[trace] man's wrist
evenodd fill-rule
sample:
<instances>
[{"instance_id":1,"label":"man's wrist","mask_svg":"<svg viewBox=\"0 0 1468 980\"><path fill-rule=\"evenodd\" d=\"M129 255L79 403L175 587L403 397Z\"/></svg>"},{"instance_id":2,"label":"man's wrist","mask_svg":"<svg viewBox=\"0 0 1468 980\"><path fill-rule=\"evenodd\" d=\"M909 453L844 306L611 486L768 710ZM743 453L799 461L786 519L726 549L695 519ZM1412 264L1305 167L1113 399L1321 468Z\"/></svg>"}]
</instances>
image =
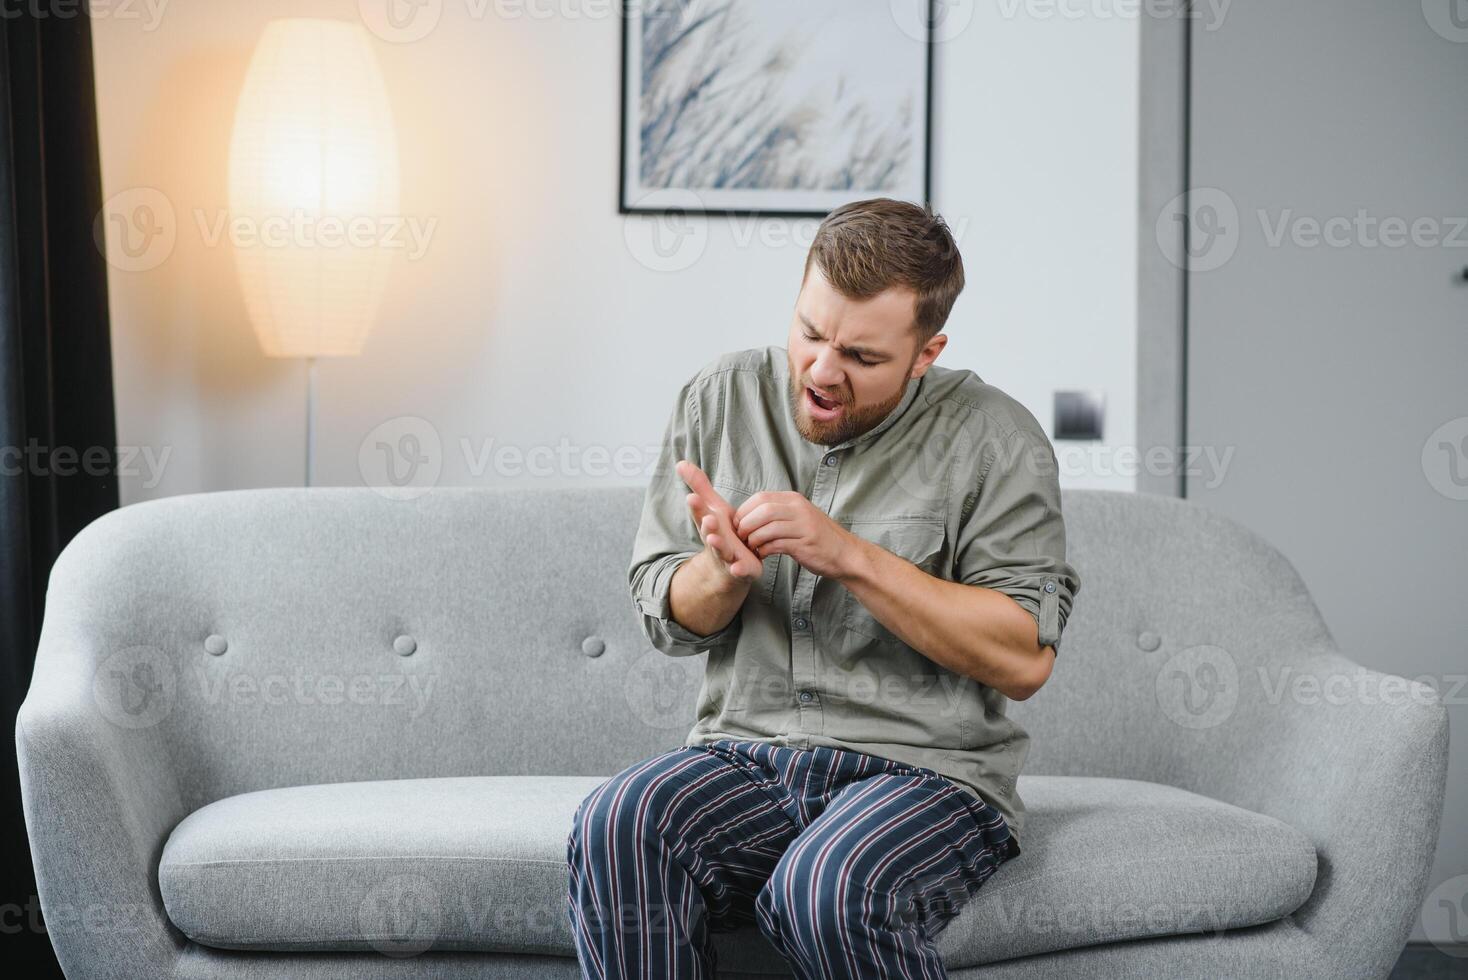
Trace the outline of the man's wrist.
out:
<instances>
[{"instance_id":1,"label":"man's wrist","mask_svg":"<svg viewBox=\"0 0 1468 980\"><path fill-rule=\"evenodd\" d=\"M712 549L707 547L695 557L705 565L706 579L711 591L720 598L742 597L749 591L753 580L743 579L730 573L723 561Z\"/></svg>"},{"instance_id":2,"label":"man's wrist","mask_svg":"<svg viewBox=\"0 0 1468 980\"><path fill-rule=\"evenodd\" d=\"M878 546L841 527L838 532L845 537L845 543L840 553L839 566L836 574L830 577L846 586L873 582L877 576L876 560L872 550Z\"/></svg>"}]
</instances>

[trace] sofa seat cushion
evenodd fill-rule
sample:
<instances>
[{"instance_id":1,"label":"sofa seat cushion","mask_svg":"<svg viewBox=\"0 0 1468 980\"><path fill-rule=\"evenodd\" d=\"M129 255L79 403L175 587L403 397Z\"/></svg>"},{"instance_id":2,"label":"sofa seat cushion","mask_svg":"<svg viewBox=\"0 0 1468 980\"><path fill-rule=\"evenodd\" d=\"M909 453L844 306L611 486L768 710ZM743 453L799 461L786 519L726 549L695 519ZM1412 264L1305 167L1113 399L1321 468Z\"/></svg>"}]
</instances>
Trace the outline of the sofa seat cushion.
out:
<instances>
[{"instance_id":1,"label":"sofa seat cushion","mask_svg":"<svg viewBox=\"0 0 1468 980\"><path fill-rule=\"evenodd\" d=\"M567 840L575 809L603 778L503 776L419 779L313 785L253 792L221 800L188 815L173 831L162 854L158 881L169 918L186 935L202 945L237 950L372 950L405 957L428 949L496 951L574 956L567 910ZM1131 780L1029 776L1019 782L1029 813L1023 853L1001 867L937 939L946 964L954 968L1054 950L1151 936L1219 930L1273 921L1298 908L1314 889L1316 853L1306 836L1278 820L1171 787ZM759 970L781 966L774 951L751 926L715 938L721 968Z\"/></svg>"}]
</instances>

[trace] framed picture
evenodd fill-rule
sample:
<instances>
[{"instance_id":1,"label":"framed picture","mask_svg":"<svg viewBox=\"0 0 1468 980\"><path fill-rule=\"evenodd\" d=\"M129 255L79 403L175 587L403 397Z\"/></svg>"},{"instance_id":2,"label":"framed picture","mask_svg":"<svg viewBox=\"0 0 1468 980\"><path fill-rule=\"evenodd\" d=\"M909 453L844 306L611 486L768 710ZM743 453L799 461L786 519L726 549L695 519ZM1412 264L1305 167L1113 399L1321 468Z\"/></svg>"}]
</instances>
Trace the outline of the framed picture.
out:
<instances>
[{"instance_id":1,"label":"framed picture","mask_svg":"<svg viewBox=\"0 0 1468 980\"><path fill-rule=\"evenodd\" d=\"M623 13L622 110L619 213L715 213L821 216L849 201L882 196L928 204L930 181L933 0L625 0Z\"/></svg>"}]
</instances>

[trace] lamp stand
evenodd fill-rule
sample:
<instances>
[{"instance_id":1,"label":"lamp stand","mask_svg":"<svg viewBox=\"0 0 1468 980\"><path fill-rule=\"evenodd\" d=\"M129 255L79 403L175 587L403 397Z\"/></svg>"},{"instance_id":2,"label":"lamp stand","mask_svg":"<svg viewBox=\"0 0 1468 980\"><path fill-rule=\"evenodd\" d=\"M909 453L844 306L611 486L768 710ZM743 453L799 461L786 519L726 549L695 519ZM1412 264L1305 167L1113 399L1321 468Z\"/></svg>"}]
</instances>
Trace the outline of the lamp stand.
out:
<instances>
[{"instance_id":1,"label":"lamp stand","mask_svg":"<svg viewBox=\"0 0 1468 980\"><path fill-rule=\"evenodd\" d=\"M306 358L307 376L306 409L305 466L305 487L313 486L315 443L315 410L317 379L316 357L311 356Z\"/></svg>"}]
</instances>

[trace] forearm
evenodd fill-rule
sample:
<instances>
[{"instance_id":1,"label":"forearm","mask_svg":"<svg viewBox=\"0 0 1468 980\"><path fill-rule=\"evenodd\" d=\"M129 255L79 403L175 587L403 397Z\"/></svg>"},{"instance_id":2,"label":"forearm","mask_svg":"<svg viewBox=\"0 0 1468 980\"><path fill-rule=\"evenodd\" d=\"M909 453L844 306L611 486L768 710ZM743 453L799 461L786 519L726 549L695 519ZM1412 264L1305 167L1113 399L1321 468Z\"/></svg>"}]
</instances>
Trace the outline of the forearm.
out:
<instances>
[{"instance_id":1,"label":"forearm","mask_svg":"<svg viewBox=\"0 0 1468 980\"><path fill-rule=\"evenodd\" d=\"M837 578L869 612L903 642L949 670L975 679L1018 701L1028 697L1048 678L1054 649L1039 646L1037 624L1025 609L1001 591L934 578L911 563L866 540L852 536L846 570Z\"/></svg>"},{"instance_id":2,"label":"forearm","mask_svg":"<svg viewBox=\"0 0 1468 980\"><path fill-rule=\"evenodd\" d=\"M721 569L717 558L707 548L677 567L670 584L669 605L674 619L687 630L700 636L708 636L728 625L738 613L750 589L750 581L731 577Z\"/></svg>"}]
</instances>

